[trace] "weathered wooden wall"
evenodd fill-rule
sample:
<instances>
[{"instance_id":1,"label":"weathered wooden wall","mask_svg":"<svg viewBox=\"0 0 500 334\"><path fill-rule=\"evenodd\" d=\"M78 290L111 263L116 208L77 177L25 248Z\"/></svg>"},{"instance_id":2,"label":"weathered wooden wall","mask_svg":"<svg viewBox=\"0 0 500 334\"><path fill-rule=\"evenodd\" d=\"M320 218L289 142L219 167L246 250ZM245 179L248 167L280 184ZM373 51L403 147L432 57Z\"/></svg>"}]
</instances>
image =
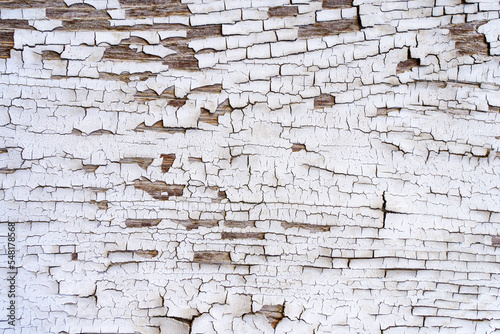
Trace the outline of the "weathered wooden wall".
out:
<instances>
[{"instance_id":1,"label":"weathered wooden wall","mask_svg":"<svg viewBox=\"0 0 500 334\"><path fill-rule=\"evenodd\" d=\"M496 0L226 0L0 0L0 213L4 237L8 221L17 223L18 289L18 333L194 333L500 333L500 2ZM10 326L2 320L0 326L9 334Z\"/></svg>"}]
</instances>

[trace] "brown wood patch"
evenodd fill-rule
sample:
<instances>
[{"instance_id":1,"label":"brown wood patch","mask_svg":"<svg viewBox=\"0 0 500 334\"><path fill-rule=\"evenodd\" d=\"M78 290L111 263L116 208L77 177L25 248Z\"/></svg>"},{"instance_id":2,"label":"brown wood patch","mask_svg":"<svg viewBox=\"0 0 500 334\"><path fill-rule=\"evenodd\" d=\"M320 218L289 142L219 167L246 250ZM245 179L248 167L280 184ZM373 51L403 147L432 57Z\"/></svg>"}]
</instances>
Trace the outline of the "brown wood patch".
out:
<instances>
[{"instance_id":1,"label":"brown wood patch","mask_svg":"<svg viewBox=\"0 0 500 334\"><path fill-rule=\"evenodd\" d=\"M30 26L28 20L12 19L1 19L0 22L0 30L11 31L15 30L16 29L21 29L34 30L34 27Z\"/></svg>"},{"instance_id":2,"label":"brown wood patch","mask_svg":"<svg viewBox=\"0 0 500 334\"><path fill-rule=\"evenodd\" d=\"M119 45L112 45L107 48L106 49L103 56L103 59L121 60L152 61L160 61L163 59L167 59L156 55L153 55L142 52L143 51L138 52L136 48L130 48L136 45L141 46L150 45L147 41L142 38L134 36L126 39L122 40ZM159 43L162 45L166 46L167 43Z\"/></svg>"},{"instance_id":3,"label":"brown wood patch","mask_svg":"<svg viewBox=\"0 0 500 334\"><path fill-rule=\"evenodd\" d=\"M105 193L108 189L109 191L109 188L93 187L88 187L87 189L91 190L92 191L97 194L98 193Z\"/></svg>"},{"instance_id":4,"label":"brown wood patch","mask_svg":"<svg viewBox=\"0 0 500 334\"><path fill-rule=\"evenodd\" d=\"M82 169L86 172L91 173L95 172L100 166L98 165L92 165L88 164L90 165L82 165Z\"/></svg>"},{"instance_id":5,"label":"brown wood patch","mask_svg":"<svg viewBox=\"0 0 500 334\"><path fill-rule=\"evenodd\" d=\"M205 227L209 228L214 227L218 225L218 221L216 220L173 220L176 222L182 225L186 228L187 232L192 230L197 229L200 227Z\"/></svg>"},{"instance_id":6,"label":"brown wood patch","mask_svg":"<svg viewBox=\"0 0 500 334\"><path fill-rule=\"evenodd\" d=\"M91 136L110 135L115 134L111 131L106 129L98 129L100 130L96 130L89 133L88 135Z\"/></svg>"},{"instance_id":7,"label":"brown wood patch","mask_svg":"<svg viewBox=\"0 0 500 334\"><path fill-rule=\"evenodd\" d=\"M126 219L125 223L126 227L132 227L136 228L141 227L148 227L157 226L161 221L161 219Z\"/></svg>"},{"instance_id":8,"label":"brown wood patch","mask_svg":"<svg viewBox=\"0 0 500 334\"><path fill-rule=\"evenodd\" d=\"M126 9L126 13L127 17L136 19L138 18L161 17L165 17L173 15L190 15L190 12L186 4L182 4L180 0L143 0L139 1L135 0L120 0L121 8Z\"/></svg>"},{"instance_id":9,"label":"brown wood patch","mask_svg":"<svg viewBox=\"0 0 500 334\"><path fill-rule=\"evenodd\" d=\"M151 77L155 77L158 75L149 71L138 73L126 73L126 72L119 74L110 73L106 72L99 72L99 79L103 80L118 81L130 82L131 81L144 81ZM147 94L155 94L157 98L158 96L154 90L148 89L147 92L153 92L151 93L144 93ZM135 96L139 95L139 99L141 98L139 94L143 92L137 92Z\"/></svg>"},{"instance_id":10,"label":"brown wood patch","mask_svg":"<svg viewBox=\"0 0 500 334\"><path fill-rule=\"evenodd\" d=\"M321 225L317 225L302 223L281 222L281 225L284 229L295 228L308 230L312 232L326 232L330 231L330 226Z\"/></svg>"},{"instance_id":11,"label":"brown wood patch","mask_svg":"<svg viewBox=\"0 0 500 334\"><path fill-rule=\"evenodd\" d=\"M319 96L314 98L314 108L316 109L320 109L333 106L335 103L335 97L329 94L322 94Z\"/></svg>"},{"instance_id":12,"label":"brown wood patch","mask_svg":"<svg viewBox=\"0 0 500 334\"><path fill-rule=\"evenodd\" d=\"M50 50L43 50L41 56L43 61L44 60L61 60L61 58L60 53Z\"/></svg>"},{"instance_id":13,"label":"brown wood patch","mask_svg":"<svg viewBox=\"0 0 500 334\"><path fill-rule=\"evenodd\" d=\"M63 8L67 7L66 3L62 0L0 0L0 8L12 9L23 8Z\"/></svg>"},{"instance_id":14,"label":"brown wood patch","mask_svg":"<svg viewBox=\"0 0 500 334\"><path fill-rule=\"evenodd\" d=\"M397 112L401 111L401 108L377 108L377 116L386 116L391 112Z\"/></svg>"},{"instance_id":15,"label":"brown wood patch","mask_svg":"<svg viewBox=\"0 0 500 334\"><path fill-rule=\"evenodd\" d=\"M173 15L189 15L190 13L186 5L168 5L166 6L157 6L146 8L135 8L126 10L126 16L131 18L138 19L142 18L159 17L165 17Z\"/></svg>"},{"instance_id":16,"label":"brown wood patch","mask_svg":"<svg viewBox=\"0 0 500 334\"><path fill-rule=\"evenodd\" d=\"M109 18L107 19L98 19L90 20L78 19L62 20L62 26L55 29L61 31L89 31L95 30L93 31L104 30L123 30L123 28L112 27L110 23Z\"/></svg>"},{"instance_id":17,"label":"brown wood patch","mask_svg":"<svg viewBox=\"0 0 500 334\"><path fill-rule=\"evenodd\" d=\"M402 73L407 71L411 71L412 68L420 66L420 59L410 58L406 60L399 63L398 64L396 69L396 73Z\"/></svg>"},{"instance_id":18,"label":"brown wood patch","mask_svg":"<svg viewBox=\"0 0 500 334\"><path fill-rule=\"evenodd\" d=\"M136 49L132 49L127 46L119 45L113 45L106 48L103 56L103 60L123 60L146 61L160 61L162 58L158 56L154 55L147 54L143 52L139 52L138 53Z\"/></svg>"},{"instance_id":19,"label":"brown wood patch","mask_svg":"<svg viewBox=\"0 0 500 334\"><path fill-rule=\"evenodd\" d=\"M175 99L170 99L167 103L167 105L172 106L178 108L179 108L185 105L187 101L187 98L173 98Z\"/></svg>"},{"instance_id":20,"label":"brown wood patch","mask_svg":"<svg viewBox=\"0 0 500 334\"><path fill-rule=\"evenodd\" d=\"M158 200L168 200L172 196L182 196L185 185L169 185L162 181L158 181L152 182L144 178L139 180L139 179L134 181L134 188L142 190L146 192L154 198Z\"/></svg>"},{"instance_id":21,"label":"brown wood patch","mask_svg":"<svg viewBox=\"0 0 500 334\"><path fill-rule=\"evenodd\" d=\"M231 263L230 253L228 252L214 251L198 251L194 253L193 263L194 262L200 263L215 264L227 264Z\"/></svg>"},{"instance_id":22,"label":"brown wood patch","mask_svg":"<svg viewBox=\"0 0 500 334\"><path fill-rule=\"evenodd\" d=\"M224 240L248 239L260 240L264 240L265 238L265 233L255 232L240 233L232 232L222 232L220 237Z\"/></svg>"},{"instance_id":23,"label":"brown wood patch","mask_svg":"<svg viewBox=\"0 0 500 334\"><path fill-rule=\"evenodd\" d=\"M89 203L94 204L96 204L98 208L98 209L103 210L107 210L108 208L108 203L110 203L106 200L100 201L95 201L93 200Z\"/></svg>"},{"instance_id":24,"label":"brown wood patch","mask_svg":"<svg viewBox=\"0 0 500 334\"><path fill-rule=\"evenodd\" d=\"M306 150L306 148L305 144L295 143L291 146L292 152L297 152L302 150Z\"/></svg>"},{"instance_id":25,"label":"brown wood patch","mask_svg":"<svg viewBox=\"0 0 500 334\"><path fill-rule=\"evenodd\" d=\"M146 258L153 258L157 256L158 256L159 252L156 250L135 250L134 253L135 254L141 257Z\"/></svg>"},{"instance_id":26,"label":"brown wood patch","mask_svg":"<svg viewBox=\"0 0 500 334\"><path fill-rule=\"evenodd\" d=\"M0 31L0 58L9 58L10 56L10 51L14 46L14 31Z\"/></svg>"},{"instance_id":27,"label":"brown wood patch","mask_svg":"<svg viewBox=\"0 0 500 334\"><path fill-rule=\"evenodd\" d=\"M358 18L354 18L352 19L345 19L334 21L317 22L312 25L301 26L298 32L298 36L302 38L311 37L320 37L339 34L345 32L355 31L359 31L361 27Z\"/></svg>"},{"instance_id":28,"label":"brown wood patch","mask_svg":"<svg viewBox=\"0 0 500 334\"><path fill-rule=\"evenodd\" d=\"M227 195L226 191L220 190L219 189L217 196L219 200L227 199Z\"/></svg>"},{"instance_id":29,"label":"brown wood patch","mask_svg":"<svg viewBox=\"0 0 500 334\"><path fill-rule=\"evenodd\" d=\"M126 164L137 164L142 168L145 170L146 170L153 161L155 159L151 158L146 158L132 157L128 157L120 160L119 163Z\"/></svg>"},{"instance_id":30,"label":"brown wood patch","mask_svg":"<svg viewBox=\"0 0 500 334\"><path fill-rule=\"evenodd\" d=\"M270 7L268 11L269 18L270 17L280 17L293 16L298 15L298 7L296 6L280 6L276 7Z\"/></svg>"},{"instance_id":31,"label":"brown wood patch","mask_svg":"<svg viewBox=\"0 0 500 334\"><path fill-rule=\"evenodd\" d=\"M188 47L188 41L181 41L177 39L168 39L166 43L161 44L167 47L176 51L176 54L169 55L165 57L162 63L168 66L173 69L183 70L187 70L191 71L199 69L198 59L194 57L195 53L194 50Z\"/></svg>"},{"instance_id":32,"label":"brown wood patch","mask_svg":"<svg viewBox=\"0 0 500 334\"><path fill-rule=\"evenodd\" d=\"M224 226L232 228L239 228L254 227L256 226L255 221L237 221L227 220L225 221L224 222Z\"/></svg>"},{"instance_id":33,"label":"brown wood patch","mask_svg":"<svg viewBox=\"0 0 500 334\"><path fill-rule=\"evenodd\" d=\"M146 126L144 122L138 125L134 130L134 131L139 132L148 131L152 131L170 133L185 133L186 131L191 129L192 130L196 128L191 128L171 127L167 127L163 126L163 121L159 121L150 126Z\"/></svg>"},{"instance_id":34,"label":"brown wood patch","mask_svg":"<svg viewBox=\"0 0 500 334\"><path fill-rule=\"evenodd\" d=\"M255 313L260 314L264 314L273 328L276 328L278 324L284 316L284 306L282 305L265 305L257 312Z\"/></svg>"},{"instance_id":35,"label":"brown wood patch","mask_svg":"<svg viewBox=\"0 0 500 334\"><path fill-rule=\"evenodd\" d=\"M134 100L141 101L150 101L160 99L175 99L174 89L174 85L164 90L161 94L157 94L157 92L151 89L148 89L144 91L138 91L134 96Z\"/></svg>"},{"instance_id":36,"label":"brown wood patch","mask_svg":"<svg viewBox=\"0 0 500 334\"><path fill-rule=\"evenodd\" d=\"M175 162L176 155L174 154L161 154L161 158L163 159L161 167L161 169L163 173L167 173L173 164L174 160Z\"/></svg>"},{"instance_id":37,"label":"brown wood patch","mask_svg":"<svg viewBox=\"0 0 500 334\"><path fill-rule=\"evenodd\" d=\"M63 27L58 27L54 30L65 31L100 30L107 31L127 31L154 30L171 30L186 29L185 25L164 23L152 24L139 23L133 26L121 25L111 26L109 19L103 20L89 20L73 19L71 20L62 20Z\"/></svg>"},{"instance_id":38,"label":"brown wood patch","mask_svg":"<svg viewBox=\"0 0 500 334\"><path fill-rule=\"evenodd\" d=\"M212 85L209 85L198 87L190 91L193 93L197 92L214 93L221 93L222 89L222 85L220 84L216 84Z\"/></svg>"},{"instance_id":39,"label":"brown wood patch","mask_svg":"<svg viewBox=\"0 0 500 334\"><path fill-rule=\"evenodd\" d=\"M219 124L218 120L218 116L220 116L216 113L210 113L208 109L202 108L200 110L200 115L198 121L201 122L202 122L216 126Z\"/></svg>"},{"instance_id":40,"label":"brown wood patch","mask_svg":"<svg viewBox=\"0 0 500 334\"><path fill-rule=\"evenodd\" d=\"M229 104L229 100L227 99L220 104L219 105L214 113L210 113L208 109L202 108L201 107L200 114L198 121L201 122L214 125L215 126L219 125L218 117L228 112L232 112L232 110L233 110Z\"/></svg>"},{"instance_id":41,"label":"brown wood patch","mask_svg":"<svg viewBox=\"0 0 500 334\"><path fill-rule=\"evenodd\" d=\"M322 3L322 8L326 9L343 8L348 8L353 6L353 0L323 0Z\"/></svg>"},{"instance_id":42,"label":"brown wood patch","mask_svg":"<svg viewBox=\"0 0 500 334\"><path fill-rule=\"evenodd\" d=\"M68 7L62 5L65 7L46 7L46 14L47 18L51 19L62 20L86 20L84 21L93 20L108 20L111 18L106 11L102 10L96 10L93 6L85 4L74 4Z\"/></svg>"},{"instance_id":43,"label":"brown wood patch","mask_svg":"<svg viewBox=\"0 0 500 334\"><path fill-rule=\"evenodd\" d=\"M228 112L232 112L233 110L229 103L229 99L227 99L218 105L216 112L223 113Z\"/></svg>"},{"instance_id":44,"label":"brown wood patch","mask_svg":"<svg viewBox=\"0 0 500 334\"><path fill-rule=\"evenodd\" d=\"M450 25L448 28L450 32L451 37L455 42L455 47L460 55L480 55L487 56L489 53L489 46L484 35L477 32L477 27L484 24L488 21L478 21L474 22L470 22Z\"/></svg>"},{"instance_id":45,"label":"brown wood patch","mask_svg":"<svg viewBox=\"0 0 500 334\"><path fill-rule=\"evenodd\" d=\"M0 168L0 174L12 174L18 170L18 169L1 168Z\"/></svg>"},{"instance_id":46,"label":"brown wood patch","mask_svg":"<svg viewBox=\"0 0 500 334\"><path fill-rule=\"evenodd\" d=\"M187 39L191 40L192 39L204 39L208 37L216 37L223 36L222 33L222 24L213 24L209 25L205 25L197 27L192 27L187 30Z\"/></svg>"}]
</instances>

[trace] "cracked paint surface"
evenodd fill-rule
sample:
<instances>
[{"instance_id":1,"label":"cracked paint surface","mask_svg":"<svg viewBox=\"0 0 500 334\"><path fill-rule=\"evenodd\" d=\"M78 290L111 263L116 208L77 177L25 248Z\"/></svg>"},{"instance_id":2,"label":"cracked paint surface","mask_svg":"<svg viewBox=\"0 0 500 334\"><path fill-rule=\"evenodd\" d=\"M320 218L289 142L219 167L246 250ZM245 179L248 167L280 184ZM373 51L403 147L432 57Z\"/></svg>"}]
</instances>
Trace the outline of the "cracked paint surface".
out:
<instances>
[{"instance_id":1,"label":"cracked paint surface","mask_svg":"<svg viewBox=\"0 0 500 334\"><path fill-rule=\"evenodd\" d=\"M499 333L500 327L500 1L496 0L421 0L399 1L365 0L210 0L74 0L26 1L0 1L0 203L2 239L6 239L7 222L17 223L18 305L16 333L176 333ZM2 314L0 328L11 331ZM3 298L0 308L6 315L7 299ZM1 281L0 291L5 291L7 281Z\"/></svg>"}]
</instances>

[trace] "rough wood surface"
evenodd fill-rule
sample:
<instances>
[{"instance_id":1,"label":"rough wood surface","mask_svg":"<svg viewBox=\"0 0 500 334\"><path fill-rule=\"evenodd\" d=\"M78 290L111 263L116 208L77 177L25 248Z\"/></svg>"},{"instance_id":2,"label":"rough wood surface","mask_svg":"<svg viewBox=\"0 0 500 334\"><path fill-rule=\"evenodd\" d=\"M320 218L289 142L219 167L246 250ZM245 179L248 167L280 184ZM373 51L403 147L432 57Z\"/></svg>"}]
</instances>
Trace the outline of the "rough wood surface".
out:
<instances>
[{"instance_id":1,"label":"rough wood surface","mask_svg":"<svg viewBox=\"0 0 500 334\"><path fill-rule=\"evenodd\" d=\"M0 233L4 250L0 262L0 332L8 334L87 333L153 334L250 333L281 334L382 333L498 333L500 329L500 4L499 0L311 0L299 1L243 0L0 0ZM11 326L9 306L14 302L16 315ZM16 269L15 285L8 279Z\"/></svg>"}]
</instances>

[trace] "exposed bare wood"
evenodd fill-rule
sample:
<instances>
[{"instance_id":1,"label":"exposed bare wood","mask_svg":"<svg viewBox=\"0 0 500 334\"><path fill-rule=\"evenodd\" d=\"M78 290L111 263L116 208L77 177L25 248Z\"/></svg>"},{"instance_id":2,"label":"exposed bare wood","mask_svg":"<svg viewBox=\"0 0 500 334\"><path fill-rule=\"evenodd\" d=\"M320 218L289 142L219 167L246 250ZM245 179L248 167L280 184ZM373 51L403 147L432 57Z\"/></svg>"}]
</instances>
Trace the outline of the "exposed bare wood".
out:
<instances>
[{"instance_id":1,"label":"exposed bare wood","mask_svg":"<svg viewBox=\"0 0 500 334\"><path fill-rule=\"evenodd\" d=\"M126 219L125 224L128 227L148 227L157 226L161 221L161 219Z\"/></svg>"},{"instance_id":2,"label":"exposed bare wood","mask_svg":"<svg viewBox=\"0 0 500 334\"><path fill-rule=\"evenodd\" d=\"M133 252L140 257L141 257L149 259L156 257L159 253L158 250L137 250Z\"/></svg>"},{"instance_id":3,"label":"exposed bare wood","mask_svg":"<svg viewBox=\"0 0 500 334\"><path fill-rule=\"evenodd\" d=\"M161 169L163 173L167 173L173 164L175 160L176 156L175 154L162 154L161 157L163 159L161 167Z\"/></svg>"},{"instance_id":4,"label":"exposed bare wood","mask_svg":"<svg viewBox=\"0 0 500 334\"><path fill-rule=\"evenodd\" d=\"M335 97L329 94L322 94L319 96L314 98L314 108L318 108L316 109L330 107L334 105L335 103Z\"/></svg>"},{"instance_id":5,"label":"exposed bare wood","mask_svg":"<svg viewBox=\"0 0 500 334\"><path fill-rule=\"evenodd\" d=\"M255 227L255 221L241 221L228 220L224 221L224 226L232 228L238 228Z\"/></svg>"},{"instance_id":6,"label":"exposed bare wood","mask_svg":"<svg viewBox=\"0 0 500 334\"><path fill-rule=\"evenodd\" d=\"M382 116L386 116L391 112L397 112L401 111L401 108L377 108L377 115Z\"/></svg>"},{"instance_id":7,"label":"exposed bare wood","mask_svg":"<svg viewBox=\"0 0 500 334\"><path fill-rule=\"evenodd\" d=\"M220 237L224 240L230 240L245 239L264 240L265 238L265 233L255 232L238 233L236 232L222 232Z\"/></svg>"},{"instance_id":8,"label":"exposed bare wood","mask_svg":"<svg viewBox=\"0 0 500 334\"><path fill-rule=\"evenodd\" d=\"M302 38L309 37L318 37L339 34L345 32L355 31L359 31L361 28L360 24L357 18L352 19L345 19L334 21L317 22L312 25L301 26L299 29L298 36Z\"/></svg>"},{"instance_id":9,"label":"exposed bare wood","mask_svg":"<svg viewBox=\"0 0 500 334\"><path fill-rule=\"evenodd\" d=\"M214 227L218 225L218 221L216 220L175 220L175 222L179 223L185 227L187 231L191 231L192 230L197 229L200 227L204 227L209 228Z\"/></svg>"},{"instance_id":10,"label":"exposed bare wood","mask_svg":"<svg viewBox=\"0 0 500 334\"><path fill-rule=\"evenodd\" d=\"M353 0L323 0L322 2L322 6L324 9L341 8L348 8L353 6Z\"/></svg>"},{"instance_id":11,"label":"exposed bare wood","mask_svg":"<svg viewBox=\"0 0 500 334\"><path fill-rule=\"evenodd\" d=\"M278 324L284 316L284 309L283 305L265 305L256 313L265 315L269 322L273 328L276 328Z\"/></svg>"},{"instance_id":12,"label":"exposed bare wood","mask_svg":"<svg viewBox=\"0 0 500 334\"><path fill-rule=\"evenodd\" d=\"M198 251L194 253L193 263L194 262L212 264L227 264L231 263L230 253L228 252L212 251Z\"/></svg>"},{"instance_id":13,"label":"exposed bare wood","mask_svg":"<svg viewBox=\"0 0 500 334\"><path fill-rule=\"evenodd\" d=\"M290 228L294 228L307 230L311 232L326 232L330 231L331 227L330 226L322 225L316 225L304 223L303 223L282 222L281 221L281 226L286 229Z\"/></svg>"},{"instance_id":14,"label":"exposed bare wood","mask_svg":"<svg viewBox=\"0 0 500 334\"><path fill-rule=\"evenodd\" d=\"M139 179L134 181L134 188L142 190L146 192L154 198L158 200L168 200L170 196L182 196L185 185L169 185L162 181L156 181L152 182L146 179Z\"/></svg>"},{"instance_id":15,"label":"exposed bare wood","mask_svg":"<svg viewBox=\"0 0 500 334\"><path fill-rule=\"evenodd\" d=\"M187 129L188 130L193 128L167 127L163 126L163 121L159 121L150 126L147 126L143 123L139 124L134 130L138 132L148 131L152 131L170 133L185 133Z\"/></svg>"},{"instance_id":16,"label":"exposed bare wood","mask_svg":"<svg viewBox=\"0 0 500 334\"><path fill-rule=\"evenodd\" d=\"M477 28L481 25L485 23L485 21L475 21L477 22L472 22L453 24L448 27L452 38L455 42L455 48L458 50L459 54L466 55L483 55L485 56L489 54L489 46L486 40L484 35L477 32Z\"/></svg>"},{"instance_id":17,"label":"exposed bare wood","mask_svg":"<svg viewBox=\"0 0 500 334\"><path fill-rule=\"evenodd\" d=\"M124 164L137 164L142 168L146 170L153 161L155 159L151 158L150 158L130 157L127 157L120 160L119 163Z\"/></svg>"},{"instance_id":18,"label":"exposed bare wood","mask_svg":"<svg viewBox=\"0 0 500 334\"><path fill-rule=\"evenodd\" d=\"M412 68L420 66L420 59L418 59L410 58L406 60L401 62L397 65L396 72L397 73L402 73L408 71L410 71Z\"/></svg>"},{"instance_id":19,"label":"exposed bare wood","mask_svg":"<svg viewBox=\"0 0 500 334\"><path fill-rule=\"evenodd\" d=\"M276 7L270 7L268 11L269 16L272 17L280 17L293 16L298 15L298 7L296 6L280 6Z\"/></svg>"}]
</instances>

